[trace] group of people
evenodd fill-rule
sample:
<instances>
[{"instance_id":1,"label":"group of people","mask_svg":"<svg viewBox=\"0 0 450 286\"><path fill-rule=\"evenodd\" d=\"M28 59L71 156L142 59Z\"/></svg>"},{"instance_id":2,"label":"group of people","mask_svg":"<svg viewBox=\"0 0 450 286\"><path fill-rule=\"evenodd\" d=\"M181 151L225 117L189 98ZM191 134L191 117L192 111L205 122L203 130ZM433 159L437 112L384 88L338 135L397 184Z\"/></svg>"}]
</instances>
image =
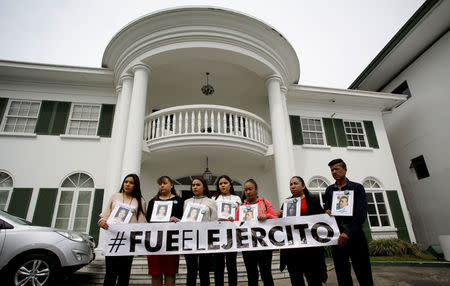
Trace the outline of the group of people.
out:
<instances>
[{"instance_id":1,"label":"group of people","mask_svg":"<svg viewBox=\"0 0 450 286\"><path fill-rule=\"evenodd\" d=\"M216 194L211 198L206 180L202 177L193 178L191 185L192 198L183 201L174 189L174 182L169 176L162 176L157 181L160 190L149 202L146 212L144 208L145 202L142 196L138 175L130 174L125 177L120 192L112 195L107 208L100 214L99 227L108 230L108 218L117 203L127 204L132 207L132 215L128 223L141 223L150 222L156 201L173 201L169 222L177 223L181 220L184 212L196 209L188 207L192 204L201 207L202 216L200 221L239 220L240 207L257 206L256 216L259 221L283 217L283 208L277 212L268 200L258 196L258 185L252 178L244 182L244 202L235 194L231 178L226 175L220 176L216 182ZM332 247L332 251L336 274L339 285L352 285L350 259L360 285L373 285L367 243L362 227L367 215L367 201L363 185L347 180L346 173L347 169L344 160L334 159L328 165L336 182L326 189L324 200L325 211L315 196L311 195L301 177L295 176L290 179L291 198L301 200L300 215L304 216L325 213L331 215L332 198L335 191L354 191L354 210L352 216L335 216L341 234L338 239L338 245ZM280 270L288 269L292 285L305 285L304 276L309 285L321 285L328 279L323 247L310 247L280 251ZM185 254L187 270L186 285L196 285L197 273L200 278L200 285L209 285L211 265L215 265L214 278L215 285L224 285L224 270L226 264L229 285L237 285L237 275L236 252L207 254ZM242 251L244 263L247 271L248 285L258 285L259 275L265 285L274 285L271 268L272 262L272 250ZM152 278L152 285L175 285L175 279L179 265L179 255L148 255L148 271ZM128 285L133 256L105 256L106 271L104 285ZM236 210L234 217L218 218L217 202L227 202L223 206L231 204ZM186 213L187 221L197 221L198 209L196 214Z\"/></svg>"}]
</instances>

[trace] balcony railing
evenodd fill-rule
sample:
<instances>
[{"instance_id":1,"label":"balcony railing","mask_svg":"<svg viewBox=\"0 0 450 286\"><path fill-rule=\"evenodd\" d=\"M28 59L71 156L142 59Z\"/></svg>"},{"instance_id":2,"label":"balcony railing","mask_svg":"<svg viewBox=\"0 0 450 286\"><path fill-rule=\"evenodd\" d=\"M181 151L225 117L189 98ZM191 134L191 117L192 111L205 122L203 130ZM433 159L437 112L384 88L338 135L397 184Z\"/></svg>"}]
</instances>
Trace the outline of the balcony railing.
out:
<instances>
[{"instance_id":1,"label":"balcony railing","mask_svg":"<svg viewBox=\"0 0 450 286\"><path fill-rule=\"evenodd\" d=\"M230 107L214 105L185 105L165 109L152 113L145 118L144 139L150 148L152 144L169 139L179 138L183 140L190 136L195 136L196 140L210 139L216 136L226 140L243 140L247 143L259 145L265 150L271 144L270 127L263 119L256 115L246 111Z\"/></svg>"}]
</instances>

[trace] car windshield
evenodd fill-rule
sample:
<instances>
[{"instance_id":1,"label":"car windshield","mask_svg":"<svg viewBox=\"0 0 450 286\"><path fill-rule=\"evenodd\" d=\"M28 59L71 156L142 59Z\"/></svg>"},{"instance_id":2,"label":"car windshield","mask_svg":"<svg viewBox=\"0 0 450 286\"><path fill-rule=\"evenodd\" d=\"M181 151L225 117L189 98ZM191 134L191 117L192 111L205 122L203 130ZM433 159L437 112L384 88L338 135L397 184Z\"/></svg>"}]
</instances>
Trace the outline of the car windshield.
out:
<instances>
[{"instance_id":1,"label":"car windshield","mask_svg":"<svg viewBox=\"0 0 450 286\"><path fill-rule=\"evenodd\" d=\"M24 225L31 225L31 222L27 221L24 219L12 215L7 213L7 212L0 210L0 216L5 218L15 223L16 223Z\"/></svg>"}]
</instances>

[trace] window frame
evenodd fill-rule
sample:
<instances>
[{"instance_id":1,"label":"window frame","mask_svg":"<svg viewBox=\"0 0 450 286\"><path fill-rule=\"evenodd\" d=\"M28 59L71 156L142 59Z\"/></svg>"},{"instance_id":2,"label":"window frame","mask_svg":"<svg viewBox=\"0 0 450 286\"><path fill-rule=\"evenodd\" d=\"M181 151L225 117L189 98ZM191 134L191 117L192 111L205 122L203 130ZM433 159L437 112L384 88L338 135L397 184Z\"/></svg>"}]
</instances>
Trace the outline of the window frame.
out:
<instances>
[{"instance_id":1,"label":"window frame","mask_svg":"<svg viewBox=\"0 0 450 286\"><path fill-rule=\"evenodd\" d=\"M310 146L328 146L328 142L327 142L325 134L325 130L322 118L317 117L301 116L300 117L300 122L303 140L303 145ZM303 124L302 119L307 119L318 120L320 121L320 125L322 130L320 132L318 131L310 131L312 130L305 131L304 125ZM304 132L316 133L320 133L322 134L323 144L305 143L305 137L306 139Z\"/></svg>"},{"instance_id":2,"label":"window frame","mask_svg":"<svg viewBox=\"0 0 450 286\"><path fill-rule=\"evenodd\" d=\"M363 186L367 181L372 181L378 184L379 188L365 188L366 192L366 196L371 195L373 199L373 203L376 211L376 216L378 220L379 226L372 226L370 222L370 216L374 216L374 214L369 214L369 209L367 212L367 221L371 231L385 231L396 230L390 207L389 202L386 191L382 186L379 181L373 178L367 178L362 181ZM378 207L378 203L375 194L377 193L381 193L383 198L386 210L386 214L388 217L389 222L389 226L382 226L381 219Z\"/></svg>"},{"instance_id":3,"label":"window frame","mask_svg":"<svg viewBox=\"0 0 450 286\"><path fill-rule=\"evenodd\" d=\"M58 209L59 209L62 192L67 191L73 191L74 193L72 198L71 207L68 226L66 230L73 230L76 217L75 217L77 209L78 200L80 192L87 191L91 193L89 205L89 209L87 217L86 216L87 221L86 228L81 232L89 233L90 228L93 209L93 206L95 194L95 183L93 187L81 187L77 186L73 187L62 187L62 184L70 177L75 174L82 173L90 177L90 178L94 184L93 177L85 172L74 172L65 177L62 181L58 189L57 197L55 203L52 220L51 226L55 228L56 221L58 217Z\"/></svg>"},{"instance_id":4,"label":"window frame","mask_svg":"<svg viewBox=\"0 0 450 286\"><path fill-rule=\"evenodd\" d=\"M8 209L12 194L14 186L14 180L10 173L3 171L5 170L0 170L0 173L5 173L9 177L4 180L6 180L9 178L11 178L12 183L10 187L1 187L0 185L0 191L8 191L8 195L5 203L5 207L2 209L0 208L2 210L7 211Z\"/></svg>"},{"instance_id":5,"label":"window frame","mask_svg":"<svg viewBox=\"0 0 450 286\"><path fill-rule=\"evenodd\" d=\"M17 135L36 135L35 131L37 122L40 114L40 110L42 105L42 101L38 100L20 99L10 98L8 101L0 126L0 133L6 134ZM32 132L21 132L9 131L5 131L7 119L12 117L17 118L35 119L36 121ZM13 102L19 102L22 104L23 102L34 103L38 103L39 105L37 111L37 113L35 117L28 116L13 115L9 115L10 110Z\"/></svg>"},{"instance_id":6,"label":"window frame","mask_svg":"<svg viewBox=\"0 0 450 286\"><path fill-rule=\"evenodd\" d=\"M101 116L102 106L101 104L93 103L78 103L73 102L72 101L66 128L64 135L68 136L85 137L97 137L98 130ZM96 128L95 133L94 135L84 134L73 134L69 133L72 121L80 121L91 122L96 121ZM96 119L81 119L83 118L78 119L74 119L72 118L74 109L76 105L86 106L95 107L99 107L99 110L98 115ZM79 133L79 126L78 129L77 127L78 131L77 133ZM88 130L89 132L89 128L88 126Z\"/></svg>"},{"instance_id":7,"label":"window frame","mask_svg":"<svg viewBox=\"0 0 450 286\"><path fill-rule=\"evenodd\" d=\"M347 119L342 119L343 123L344 130L346 142L347 142L347 148L367 149L372 149L372 147L370 147L367 136L367 132L364 125L364 121L359 120ZM361 127L363 131L363 135L364 141L365 146L356 146L350 145L348 138L347 140L347 135L362 135L358 133L347 133L345 123L347 122L352 122L361 124Z\"/></svg>"},{"instance_id":8,"label":"window frame","mask_svg":"<svg viewBox=\"0 0 450 286\"><path fill-rule=\"evenodd\" d=\"M326 189L330 184L324 177L319 176L315 176L309 179L307 186L308 190L313 194L314 194L318 195L321 206L324 207L323 197L324 197ZM314 180L321 180L324 184L325 182L326 187L322 189L323 188L312 187L310 186L311 184Z\"/></svg>"}]
</instances>

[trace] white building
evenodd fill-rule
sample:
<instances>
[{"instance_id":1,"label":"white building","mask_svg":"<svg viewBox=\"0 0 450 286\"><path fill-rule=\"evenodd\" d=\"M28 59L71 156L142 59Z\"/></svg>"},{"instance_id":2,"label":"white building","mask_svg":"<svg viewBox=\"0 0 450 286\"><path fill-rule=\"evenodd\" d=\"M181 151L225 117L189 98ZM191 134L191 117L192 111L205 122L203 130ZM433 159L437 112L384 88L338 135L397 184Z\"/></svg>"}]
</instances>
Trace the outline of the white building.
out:
<instances>
[{"instance_id":1,"label":"white building","mask_svg":"<svg viewBox=\"0 0 450 286\"><path fill-rule=\"evenodd\" d=\"M403 191L410 211L417 240L424 247L439 244L438 236L450 234L450 216L448 184L450 154L447 149L450 144L450 134L448 130L450 99L448 92L450 88L449 76L450 72L450 1L426 1L355 81L349 88L406 94L409 100L383 114L383 118Z\"/></svg>"},{"instance_id":2,"label":"white building","mask_svg":"<svg viewBox=\"0 0 450 286\"><path fill-rule=\"evenodd\" d=\"M0 61L0 207L38 224L86 231L98 238L97 220L99 212L112 193L117 192L124 175L133 172L140 174L145 200L150 200L157 192L156 178L167 174L177 180L177 190L187 197L191 176L205 172L207 156L209 160L208 168L213 174L211 190L216 176L227 174L236 181L236 190L248 177L258 181L260 195L267 198L277 207L289 194L289 178L294 175L302 175L311 191L322 192L333 181L327 164L331 159L342 158L348 163L348 178L366 185L369 201L369 226L373 237L400 237L415 242L414 235L382 118L382 112L393 108L406 100L406 96L383 93L304 86L297 85L300 75L299 59L288 41L273 28L251 17L232 11L214 8L181 8L157 12L134 21L117 33L105 50L101 69ZM215 92L207 96L200 90L206 83L206 72Z\"/></svg>"}]
</instances>

